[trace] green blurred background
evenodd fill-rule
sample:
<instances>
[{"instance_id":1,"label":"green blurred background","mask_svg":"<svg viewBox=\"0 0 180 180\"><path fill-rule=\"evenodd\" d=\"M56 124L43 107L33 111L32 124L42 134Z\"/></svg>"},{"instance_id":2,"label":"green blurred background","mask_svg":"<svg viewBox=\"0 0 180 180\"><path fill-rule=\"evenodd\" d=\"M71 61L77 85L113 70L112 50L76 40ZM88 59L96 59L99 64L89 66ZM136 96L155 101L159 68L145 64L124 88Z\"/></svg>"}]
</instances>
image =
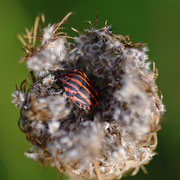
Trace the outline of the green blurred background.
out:
<instances>
[{"instance_id":1,"label":"green blurred background","mask_svg":"<svg viewBox=\"0 0 180 180\"><path fill-rule=\"evenodd\" d=\"M151 60L155 62L159 72L157 83L162 91L164 96L163 102L166 106L167 111L162 121L162 129L159 133L159 144L156 150L158 154L146 167L148 171L147 175L141 171L134 177L126 177L127 180L135 179L157 180L162 179L166 180L173 179L180 179L180 109L179 111L180 103L180 47L180 0L112 0L110 1L106 0L102 1L94 0L53 0L47 1L39 0L0 0L0 80L1 84L0 93L0 110L1 114L0 123L0 180L33 180L50 180L55 180L62 179L54 169L50 167L42 167L41 164L25 157L23 153L32 146L26 141L25 136L18 128L17 123L19 115L19 109L15 107L11 102L11 94L15 89L15 83L19 84L27 75L26 64L18 65L18 60L24 52L20 49L21 45L16 37L17 33L23 33L25 26L29 28L33 25L35 17L45 12L46 18L46 23L54 23L60 20L70 11L74 12L69 21L69 27L73 27L81 31L85 27L89 27L87 20L94 20L97 12L99 13L99 27L103 26L105 20L107 19L109 23L113 25L113 32L125 35L130 34L133 42L140 41L147 42L150 49L149 55Z\"/></svg>"}]
</instances>

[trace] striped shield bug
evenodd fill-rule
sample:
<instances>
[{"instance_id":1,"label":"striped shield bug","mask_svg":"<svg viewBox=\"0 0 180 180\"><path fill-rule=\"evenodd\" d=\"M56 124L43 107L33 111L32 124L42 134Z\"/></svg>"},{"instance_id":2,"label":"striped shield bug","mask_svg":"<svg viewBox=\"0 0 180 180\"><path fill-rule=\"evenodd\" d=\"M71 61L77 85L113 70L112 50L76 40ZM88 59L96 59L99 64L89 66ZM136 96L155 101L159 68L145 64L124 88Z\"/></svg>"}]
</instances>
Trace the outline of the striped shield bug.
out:
<instances>
[{"instance_id":1,"label":"striped shield bug","mask_svg":"<svg viewBox=\"0 0 180 180\"><path fill-rule=\"evenodd\" d=\"M57 70L55 73L57 80L61 82L64 88L66 95L72 100L73 100L76 105L80 108L85 110L89 110L94 106L98 104L98 99L97 101L98 94L96 90L94 88L91 82L84 72L83 73L82 69L73 69L72 71L65 73L60 72L62 71Z\"/></svg>"}]
</instances>

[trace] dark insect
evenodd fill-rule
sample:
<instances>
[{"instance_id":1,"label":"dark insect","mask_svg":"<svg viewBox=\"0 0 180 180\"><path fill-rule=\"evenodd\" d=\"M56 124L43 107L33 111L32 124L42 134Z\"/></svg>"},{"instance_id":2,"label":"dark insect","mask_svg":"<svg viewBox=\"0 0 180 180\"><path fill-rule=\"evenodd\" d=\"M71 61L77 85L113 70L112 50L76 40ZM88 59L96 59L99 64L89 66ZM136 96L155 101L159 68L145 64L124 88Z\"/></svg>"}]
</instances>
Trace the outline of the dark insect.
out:
<instances>
[{"instance_id":1,"label":"dark insect","mask_svg":"<svg viewBox=\"0 0 180 180\"><path fill-rule=\"evenodd\" d=\"M80 69L73 69L73 70L67 73L62 73L58 70L55 74L57 79L62 82L65 92L67 96L68 97L73 100L76 105L80 108L85 110L89 110L98 103L97 96L98 98L98 94L97 92L93 87L92 83L91 82L84 72Z\"/></svg>"}]
</instances>

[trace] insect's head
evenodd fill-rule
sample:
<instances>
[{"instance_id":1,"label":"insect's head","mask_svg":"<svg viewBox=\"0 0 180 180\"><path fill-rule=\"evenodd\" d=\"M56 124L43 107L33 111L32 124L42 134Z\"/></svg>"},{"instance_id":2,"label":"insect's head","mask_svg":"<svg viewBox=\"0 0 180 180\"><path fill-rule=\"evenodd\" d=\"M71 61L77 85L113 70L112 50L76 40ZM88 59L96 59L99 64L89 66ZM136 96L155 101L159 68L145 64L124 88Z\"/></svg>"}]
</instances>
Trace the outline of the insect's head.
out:
<instances>
[{"instance_id":1,"label":"insect's head","mask_svg":"<svg viewBox=\"0 0 180 180\"><path fill-rule=\"evenodd\" d=\"M58 79L63 78L61 77L67 76L67 72L66 71L58 70L54 72L55 78Z\"/></svg>"}]
</instances>

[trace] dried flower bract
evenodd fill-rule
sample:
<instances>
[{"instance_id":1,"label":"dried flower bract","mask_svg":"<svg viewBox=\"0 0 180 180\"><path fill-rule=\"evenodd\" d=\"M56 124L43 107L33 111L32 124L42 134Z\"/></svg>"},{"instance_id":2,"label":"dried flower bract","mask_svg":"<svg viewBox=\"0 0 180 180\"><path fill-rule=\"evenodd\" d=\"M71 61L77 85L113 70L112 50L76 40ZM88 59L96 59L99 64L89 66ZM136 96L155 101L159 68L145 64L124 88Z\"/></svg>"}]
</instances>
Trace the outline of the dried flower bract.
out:
<instances>
[{"instance_id":1,"label":"dried flower bract","mask_svg":"<svg viewBox=\"0 0 180 180\"><path fill-rule=\"evenodd\" d=\"M91 29L85 29L82 33L72 28L70 28L78 33L76 37L69 37L63 30L62 26L67 20L71 13L68 13L63 20L56 24L45 27L45 18L43 14L42 19L43 26L39 26L40 18L36 18L34 26L31 30L25 29L26 33L24 36L18 35L19 40L23 43L23 48L27 54L19 62L26 61L30 74L27 79L23 81L20 87L13 94L13 101L20 109L20 115L19 126L26 134L28 140L32 143L33 148L24 154L28 157L40 161L44 164L48 163L57 169L60 173L64 173L71 177L107 179L120 179L124 174L131 173L133 176L140 168L145 169L144 165L149 163L155 153L154 151L157 145L157 132L160 128L160 119L165 110L161 99L158 95L158 88L155 82L157 75L157 70L153 62L153 70L150 69L151 62L148 61L147 51L147 47L141 43L137 43L133 44L130 40L129 36L116 35L112 33L111 27L107 25L106 21L104 28L91 27ZM98 104L90 110L84 110L79 108L67 95L64 91L64 88L55 75L56 71L71 72L74 68L82 69L92 82L94 87L98 93ZM73 39L73 43L69 41L70 38Z\"/></svg>"}]
</instances>

